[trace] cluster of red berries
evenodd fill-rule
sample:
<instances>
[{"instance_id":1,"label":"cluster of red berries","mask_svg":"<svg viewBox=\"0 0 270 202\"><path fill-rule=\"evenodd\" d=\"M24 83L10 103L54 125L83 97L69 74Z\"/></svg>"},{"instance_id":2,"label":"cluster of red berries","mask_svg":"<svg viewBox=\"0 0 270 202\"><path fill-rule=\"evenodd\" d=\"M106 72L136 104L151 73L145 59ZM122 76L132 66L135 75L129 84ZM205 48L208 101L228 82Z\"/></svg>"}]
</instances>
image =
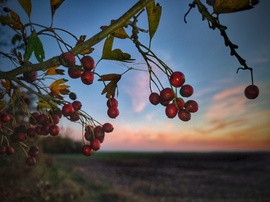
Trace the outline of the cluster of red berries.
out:
<instances>
[{"instance_id":1,"label":"cluster of red berries","mask_svg":"<svg viewBox=\"0 0 270 202\"><path fill-rule=\"evenodd\" d=\"M81 80L84 84L89 85L93 83L94 79L94 73L93 71L95 67L95 63L93 58L91 56L87 55L83 56L80 61L83 68L84 69L75 68L75 66L76 62L75 57L72 53L68 52L66 52L61 54L61 56L64 61L63 60L63 65L69 67L68 70L68 75L72 78L74 79L81 78Z\"/></svg>"},{"instance_id":2,"label":"cluster of red berries","mask_svg":"<svg viewBox=\"0 0 270 202\"><path fill-rule=\"evenodd\" d=\"M107 115L111 118L116 118L119 114L120 113L118 107L118 102L116 98L113 97L108 99L106 104L107 104L108 109L107 110Z\"/></svg>"},{"instance_id":3,"label":"cluster of red berries","mask_svg":"<svg viewBox=\"0 0 270 202\"><path fill-rule=\"evenodd\" d=\"M105 137L105 133L109 133L113 131L114 129L113 125L110 123L104 123L106 124L96 126L88 125L85 127L85 131L84 136L85 140L89 142L89 144L85 143L82 148L82 153L86 156L90 156L94 151L98 151L100 149L101 143L103 143Z\"/></svg>"},{"instance_id":4,"label":"cluster of red berries","mask_svg":"<svg viewBox=\"0 0 270 202\"><path fill-rule=\"evenodd\" d=\"M182 97L190 97L193 93L193 88L191 85L187 84L184 85L185 81L185 76L182 72L176 71L171 74L169 80L171 86L177 88L174 92L173 88L169 87L164 88L159 92L161 93L152 92L149 96L149 100L151 104L156 105L160 104L164 106L165 108L165 114L166 114L168 118L172 118L176 117L177 114L179 118L179 119L183 121L189 121L191 118L191 113L194 113L198 111L198 104L197 102L193 100L189 100L185 102L184 100L176 95L176 91L180 88L179 92Z\"/></svg>"}]
</instances>

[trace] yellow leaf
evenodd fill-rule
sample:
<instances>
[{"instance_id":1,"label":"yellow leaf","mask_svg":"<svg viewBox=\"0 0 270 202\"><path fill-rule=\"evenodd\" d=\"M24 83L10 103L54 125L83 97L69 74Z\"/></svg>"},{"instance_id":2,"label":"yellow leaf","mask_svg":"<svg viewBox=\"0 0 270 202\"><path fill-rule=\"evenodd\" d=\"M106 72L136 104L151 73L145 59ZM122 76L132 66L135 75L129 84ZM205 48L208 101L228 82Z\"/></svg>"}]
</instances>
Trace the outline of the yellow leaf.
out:
<instances>
[{"instance_id":1,"label":"yellow leaf","mask_svg":"<svg viewBox=\"0 0 270 202\"><path fill-rule=\"evenodd\" d=\"M52 16L53 16L57 8L58 9L60 6L64 1L65 0L50 0L51 8Z\"/></svg>"},{"instance_id":2,"label":"yellow leaf","mask_svg":"<svg viewBox=\"0 0 270 202\"><path fill-rule=\"evenodd\" d=\"M104 88L101 94L105 94L106 92L106 97L108 98L116 96L115 95L115 93L117 86L118 81L121 79L121 75L119 74L105 74L107 75L102 75L99 80L100 81L110 81Z\"/></svg>"},{"instance_id":3,"label":"yellow leaf","mask_svg":"<svg viewBox=\"0 0 270 202\"><path fill-rule=\"evenodd\" d=\"M253 8L253 5L257 4L260 1L254 1L254 3L249 0L216 0L213 7L214 7L214 11L216 14L225 13L230 13L245 10Z\"/></svg>"},{"instance_id":4,"label":"yellow leaf","mask_svg":"<svg viewBox=\"0 0 270 202\"><path fill-rule=\"evenodd\" d=\"M162 7L158 4L159 3L155 4L155 1L153 1L146 6L146 7L148 18L148 22L149 30L150 40L152 39L158 27L161 15L162 9Z\"/></svg>"},{"instance_id":5,"label":"yellow leaf","mask_svg":"<svg viewBox=\"0 0 270 202\"><path fill-rule=\"evenodd\" d=\"M30 18L32 7L31 0L18 0L21 5L27 14L29 18Z\"/></svg>"},{"instance_id":6,"label":"yellow leaf","mask_svg":"<svg viewBox=\"0 0 270 202\"><path fill-rule=\"evenodd\" d=\"M69 92L68 88L71 87L62 83L64 83L68 80L61 78L63 79L59 79L53 82L49 87L51 91L51 94L59 98L61 98L60 94L67 94Z\"/></svg>"},{"instance_id":7,"label":"yellow leaf","mask_svg":"<svg viewBox=\"0 0 270 202\"><path fill-rule=\"evenodd\" d=\"M11 17L15 22L11 24L12 28L16 30L22 30L23 24L21 22L19 15L15 12L11 10L10 13L9 11Z\"/></svg>"},{"instance_id":8,"label":"yellow leaf","mask_svg":"<svg viewBox=\"0 0 270 202\"><path fill-rule=\"evenodd\" d=\"M52 67L48 68L45 74L46 75L64 75L64 72L63 74L64 70L58 69L56 69L60 66L54 66L56 67Z\"/></svg>"},{"instance_id":9,"label":"yellow leaf","mask_svg":"<svg viewBox=\"0 0 270 202\"><path fill-rule=\"evenodd\" d=\"M112 33L113 36L121 39L129 38L128 34L126 32L123 27L121 27L117 29ZM101 26L100 28L103 30L107 28L109 26ZM112 19L111 24L114 22Z\"/></svg>"},{"instance_id":10,"label":"yellow leaf","mask_svg":"<svg viewBox=\"0 0 270 202\"><path fill-rule=\"evenodd\" d=\"M39 98L39 100L40 101L36 102L39 108L47 108L52 110L52 106L46 101L43 99Z\"/></svg>"},{"instance_id":11,"label":"yellow leaf","mask_svg":"<svg viewBox=\"0 0 270 202\"><path fill-rule=\"evenodd\" d=\"M6 79L4 80L6 81L1 81L1 85L5 88L6 92L10 97L11 93L11 81Z\"/></svg>"}]
</instances>

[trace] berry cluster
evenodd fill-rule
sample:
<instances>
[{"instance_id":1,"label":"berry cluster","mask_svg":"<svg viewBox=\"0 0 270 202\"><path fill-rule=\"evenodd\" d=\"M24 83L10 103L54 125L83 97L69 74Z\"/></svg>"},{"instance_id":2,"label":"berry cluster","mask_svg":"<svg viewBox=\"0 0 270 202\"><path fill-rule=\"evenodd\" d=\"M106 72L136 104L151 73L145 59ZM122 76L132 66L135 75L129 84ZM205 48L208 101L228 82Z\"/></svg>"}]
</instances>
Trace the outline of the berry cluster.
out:
<instances>
[{"instance_id":1,"label":"berry cluster","mask_svg":"<svg viewBox=\"0 0 270 202\"><path fill-rule=\"evenodd\" d=\"M88 141L89 145L85 143L82 148L82 153L86 156L90 156L94 151L98 151L100 148L101 143L103 143L105 137L105 133L109 133L113 131L114 129L113 125L110 123L106 123L102 125L103 126L99 125L95 126L95 127L91 125L87 125L85 128L84 137L86 141Z\"/></svg>"},{"instance_id":2,"label":"berry cluster","mask_svg":"<svg viewBox=\"0 0 270 202\"><path fill-rule=\"evenodd\" d=\"M111 118L116 118L119 114L120 113L118 107L118 103L117 99L113 97L114 98L110 98L106 101L108 102L106 103L108 108L107 111L107 115Z\"/></svg>"},{"instance_id":3,"label":"berry cluster","mask_svg":"<svg viewBox=\"0 0 270 202\"><path fill-rule=\"evenodd\" d=\"M177 114L179 118L179 119L183 121L189 121L191 118L191 113L194 113L198 111L198 104L196 101L192 100L184 101L183 98L177 96L177 91L179 91L180 95L183 97L189 97L193 94L193 90L194 91L192 86L188 84L184 84L185 82L185 76L182 72L176 71L170 75L169 80L170 83L172 87L168 87L164 88L159 92L161 93L153 92L149 95L149 100L151 104L156 105L160 104L165 107L165 114L166 114L168 118L172 118L176 117Z\"/></svg>"}]
</instances>

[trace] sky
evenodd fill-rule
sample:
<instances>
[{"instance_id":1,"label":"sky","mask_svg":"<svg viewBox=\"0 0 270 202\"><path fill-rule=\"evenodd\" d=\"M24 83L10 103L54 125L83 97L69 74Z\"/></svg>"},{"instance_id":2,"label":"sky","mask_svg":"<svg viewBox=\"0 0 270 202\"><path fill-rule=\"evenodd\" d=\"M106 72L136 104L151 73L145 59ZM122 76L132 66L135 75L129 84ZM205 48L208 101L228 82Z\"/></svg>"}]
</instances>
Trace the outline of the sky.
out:
<instances>
[{"instance_id":1,"label":"sky","mask_svg":"<svg viewBox=\"0 0 270 202\"><path fill-rule=\"evenodd\" d=\"M186 19L188 23L184 23L184 16L189 8L190 0L172 1L156 0L162 7L162 15L158 29L152 41L152 51L173 70L183 72L186 77L186 83L194 86L194 93L189 99L195 99L199 104L199 112L192 114L191 120L187 122L181 122L178 118L168 119L165 114L165 109L160 105L154 106L149 103L148 98L150 91L148 85L150 76L144 71L130 71L124 75L119 83L119 93L118 97L120 114L116 119L111 119L107 116L106 97L100 94L104 86L96 79L91 86L83 85L80 80L69 79L70 90L76 92L78 99L83 103L83 110L102 123L109 122L114 125L114 133L107 134L100 150L107 151L225 151L270 150L270 79L270 25L267 21L269 17L270 1L262 1L251 10L219 15L220 23L228 27L227 33L231 41L239 46L237 52L245 59L248 66L254 69L254 82L260 89L260 96L254 100L245 99L244 92L245 87L251 84L250 71L236 71L240 66L236 58L231 56L229 48L224 45L224 41L218 30L209 29L207 21L203 20L196 8L191 10ZM65 1L55 13L53 27L60 27L69 31L77 36L86 35L88 39L99 32L102 25L109 25L111 20L118 18L138 1L119 0L112 2L108 0L82 0L75 3L71 1ZM129 53L135 59L134 63L122 63L114 61L101 61L96 70L99 74L116 73L121 73L131 67L143 70L148 69L142 58L130 40L115 39L113 47ZM50 25L50 12L49 1L33 1L32 22ZM53 39L43 36L41 38L46 54L46 59L61 54L60 50ZM81 125L62 120L61 126L70 128L72 132L68 135L78 140L82 137ZM102 54L104 40L92 48L96 48L91 54L95 61L99 60ZM17 1L11 1L7 4L20 14L21 19L28 20L22 9L17 5ZM146 11L138 19L138 26L143 29L148 29ZM140 33L139 37L143 44L148 45L149 41L148 33ZM59 32L71 45L76 43L73 39L63 33ZM168 85L165 75L158 72L158 76L164 85ZM130 35L130 28L126 31ZM209 12L213 9L208 6Z\"/></svg>"}]
</instances>

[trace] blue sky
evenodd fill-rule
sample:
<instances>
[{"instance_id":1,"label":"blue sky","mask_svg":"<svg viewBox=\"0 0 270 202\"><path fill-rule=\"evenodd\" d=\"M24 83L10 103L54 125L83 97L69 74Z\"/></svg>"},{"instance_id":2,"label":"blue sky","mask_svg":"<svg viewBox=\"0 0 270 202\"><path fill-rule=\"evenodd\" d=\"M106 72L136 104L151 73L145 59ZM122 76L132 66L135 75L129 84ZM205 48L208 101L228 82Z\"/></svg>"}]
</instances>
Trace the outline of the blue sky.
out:
<instances>
[{"instance_id":1,"label":"blue sky","mask_svg":"<svg viewBox=\"0 0 270 202\"><path fill-rule=\"evenodd\" d=\"M201 16L195 7L189 14L185 25L183 18L191 1L186 0L178 1L172 1L158 0L162 8L162 15L159 27L152 41L152 49L172 70L181 71L186 75L186 82L194 87L195 93L190 99L196 100L199 104L199 111L192 115L192 119L187 124L177 119L167 119L162 106L153 106L147 101L150 91L148 87L148 73L141 71L129 71L122 79L119 84L119 104L120 116L113 120L109 119L106 114L106 100L104 95L99 95L103 87L96 79L92 86L85 86L78 80L69 80L70 90L76 92L78 97L83 103L83 109L101 122L111 122L115 127L113 134L108 134L102 146L102 150L243 150L257 150L270 148L270 95L269 91L270 85L269 77L270 73L270 30L268 22L270 5L270 1L262 1L252 10L220 15L220 22L228 27L227 33L232 42L238 45L238 52L254 70L254 82L260 89L260 96L255 100L247 100L243 94L245 87L251 83L249 71L240 71L236 75L236 70L240 66L235 57L230 56L230 49L224 45L224 41L218 30L209 29L207 21L203 21ZM88 38L100 31L100 26L109 24L112 19L116 19L138 1L120 0L116 1L102 0L90 1L82 0L77 2L71 1L65 1L55 13L54 26L66 29L77 36L84 35ZM129 67L137 68L146 70L146 66L130 40L115 39L114 48L121 48L124 52L128 52L136 61L132 64L109 61L101 61L97 68L97 73L122 73ZM50 22L50 12L49 1L33 2L32 21L49 26ZM46 37L41 37L46 53L46 60L61 53L54 40ZM72 127L72 136L77 139L81 139L81 129L79 124L71 124L64 119L61 125ZM104 41L94 46L95 50L91 55L97 62L101 56ZM143 13L139 19L138 25L143 29L147 29L147 22L146 13ZM140 38L144 44L148 44L148 34L141 33ZM15 10L19 12L22 19L27 20L26 16L18 6ZM77 43L66 35L62 35L71 44ZM166 77L159 73L162 82L166 85ZM10 6L17 4L17 1L9 1Z\"/></svg>"}]
</instances>

